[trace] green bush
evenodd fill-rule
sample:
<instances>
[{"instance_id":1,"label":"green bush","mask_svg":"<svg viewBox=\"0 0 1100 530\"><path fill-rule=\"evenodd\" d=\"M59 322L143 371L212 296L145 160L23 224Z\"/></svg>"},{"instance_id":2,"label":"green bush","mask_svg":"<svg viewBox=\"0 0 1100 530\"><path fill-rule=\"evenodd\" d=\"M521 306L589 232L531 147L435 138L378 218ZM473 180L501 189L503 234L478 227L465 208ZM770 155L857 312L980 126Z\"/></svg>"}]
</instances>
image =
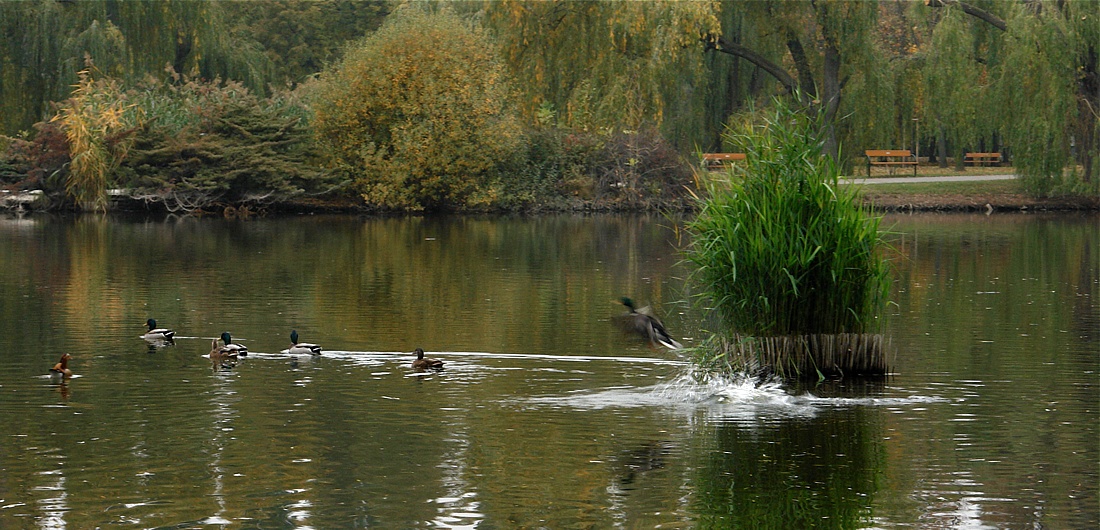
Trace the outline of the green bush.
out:
<instances>
[{"instance_id":1,"label":"green bush","mask_svg":"<svg viewBox=\"0 0 1100 530\"><path fill-rule=\"evenodd\" d=\"M664 138L654 129L601 133L549 126L542 126L526 130L521 145L510 162L501 166L499 180L494 186L499 192L496 206L508 210L524 209L592 207L597 208L632 209L682 207L691 179L690 168Z\"/></svg>"},{"instance_id":2,"label":"green bush","mask_svg":"<svg viewBox=\"0 0 1100 530\"><path fill-rule=\"evenodd\" d=\"M525 131L520 147L514 152L514 158L500 167L499 184L500 193L498 204L501 208L513 210L546 207L565 207L571 201L585 201L594 199L594 169L604 146L603 138L585 132L549 126L541 126Z\"/></svg>"},{"instance_id":3,"label":"green bush","mask_svg":"<svg viewBox=\"0 0 1100 530\"><path fill-rule=\"evenodd\" d=\"M338 187L335 173L323 169L319 149L308 126L310 112L294 93L280 92L268 98L257 97L239 83L195 80L174 74L172 83L150 80L127 90L110 78L95 79L85 76L55 120L35 125L36 133L30 140L14 139L0 157L0 178L21 188L45 189L54 205L63 204L62 193L84 208L105 209L108 187L124 187L147 202L163 204L168 210L197 210L213 204L258 205L279 202L306 193L320 193Z\"/></svg>"},{"instance_id":4,"label":"green bush","mask_svg":"<svg viewBox=\"0 0 1100 530\"><path fill-rule=\"evenodd\" d=\"M887 299L889 270L880 254L879 220L861 207L852 190L838 187L839 168L831 158L824 155L815 134L821 127L820 117L804 115L777 100L774 111L763 118L763 123L745 132L729 131L727 141L747 154L747 159L728 173L730 181L708 183L709 196L700 200L698 216L688 224L694 240L685 255L698 268L693 274L707 300L717 311L728 335L776 336L814 334L865 333L877 326L877 318Z\"/></svg>"},{"instance_id":5,"label":"green bush","mask_svg":"<svg viewBox=\"0 0 1100 530\"><path fill-rule=\"evenodd\" d=\"M152 82L132 91L130 99L146 111L147 121L129 155L120 168L120 178L126 186L145 190L147 198L164 202L171 209L179 208L192 209L219 202L235 204L251 203L260 204L278 202L306 192L324 191L333 185L333 176L322 170L319 150L310 131L305 107L287 94L279 93L269 98L259 98L238 83L184 79L170 84Z\"/></svg>"},{"instance_id":6,"label":"green bush","mask_svg":"<svg viewBox=\"0 0 1100 530\"><path fill-rule=\"evenodd\" d=\"M494 187L500 166L512 156L521 139L502 62L493 54L494 47L485 32L468 24L447 10L431 13L422 5L404 7L388 17L382 29L349 48L342 61L324 73L316 93L314 126L317 135L332 157L332 164L353 176L367 203L385 208L411 210L467 209L496 203L500 190Z\"/></svg>"}]
</instances>

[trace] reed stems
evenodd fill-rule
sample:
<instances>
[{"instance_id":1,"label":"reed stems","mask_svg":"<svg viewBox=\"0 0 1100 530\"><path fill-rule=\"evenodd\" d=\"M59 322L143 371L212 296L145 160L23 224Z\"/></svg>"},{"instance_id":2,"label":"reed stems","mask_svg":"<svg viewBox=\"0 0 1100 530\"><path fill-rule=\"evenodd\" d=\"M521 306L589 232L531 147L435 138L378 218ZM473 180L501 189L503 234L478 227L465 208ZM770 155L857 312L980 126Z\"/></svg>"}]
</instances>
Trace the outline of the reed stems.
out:
<instances>
[{"instance_id":1,"label":"reed stems","mask_svg":"<svg viewBox=\"0 0 1100 530\"><path fill-rule=\"evenodd\" d=\"M872 332L880 326L879 315L887 300L890 270L880 255L879 219L863 208L852 191L838 187L840 169L832 158L824 155L816 134L821 124L820 116L797 110L777 99L773 111L748 130L727 132L726 140L748 156L744 163L734 167L721 179L707 182L707 196L700 198L699 215L687 226L695 237L685 256L697 266L693 276L707 305L720 317L720 334L730 337L728 352L753 356L761 364L786 373L808 375L835 370L847 373L885 373L882 338Z\"/></svg>"}]
</instances>

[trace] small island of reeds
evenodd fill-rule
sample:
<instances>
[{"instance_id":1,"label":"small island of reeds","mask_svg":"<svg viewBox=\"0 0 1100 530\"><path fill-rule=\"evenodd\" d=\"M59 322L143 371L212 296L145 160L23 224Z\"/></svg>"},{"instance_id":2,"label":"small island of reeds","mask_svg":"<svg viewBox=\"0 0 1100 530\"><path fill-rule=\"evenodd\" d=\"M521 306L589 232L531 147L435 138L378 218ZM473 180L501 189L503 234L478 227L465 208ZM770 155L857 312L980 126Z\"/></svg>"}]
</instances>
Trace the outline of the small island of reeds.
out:
<instances>
[{"instance_id":1,"label":"small island of reeds","mask_svg":"<svg viewBox=\"0 0 1100 530\"><path fill-rule=\"evenodd\" d=\"M710 173L705 180L706 194L699 197L698 215L687 225L693 239L684 254L695 267L693 278L701 302L714 317L712 335L697 351L697 362L705 369L735 372L766 371L791 380L852 375L885 375L889 369L880 316L888 300L889 268L879 251L883 244L879 231L879 219L860 203L854 191L837 185L841 170L833 158L823 153L820 117L777 99L770 111L757 113L747 126L727 131L724 141L748 156L723 173Z\"/></svg>"}]
</instances>

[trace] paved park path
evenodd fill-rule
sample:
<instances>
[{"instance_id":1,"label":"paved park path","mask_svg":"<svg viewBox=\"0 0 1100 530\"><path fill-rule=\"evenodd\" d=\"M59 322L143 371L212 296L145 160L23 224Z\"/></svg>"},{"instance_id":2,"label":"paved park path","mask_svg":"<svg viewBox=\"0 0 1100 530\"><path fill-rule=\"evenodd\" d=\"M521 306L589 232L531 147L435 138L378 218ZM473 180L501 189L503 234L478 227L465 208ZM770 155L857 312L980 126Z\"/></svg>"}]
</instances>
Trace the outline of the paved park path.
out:
<instances>
[{"instance_id":1,"label":"paved park path","mask_svg":"<svg viewBox=\"0 0 1100 530\"><path fill-rule=\"evenodd\" d=\"M1006 180L1012 180L1016 176L1004 174L1002 175L984 175L962 176L939 176L917 177L890 177L868 178L854 178L840 179L845 183L865 185L897 183L950 182L981 181Z\"/></svg>"}]
</instances>

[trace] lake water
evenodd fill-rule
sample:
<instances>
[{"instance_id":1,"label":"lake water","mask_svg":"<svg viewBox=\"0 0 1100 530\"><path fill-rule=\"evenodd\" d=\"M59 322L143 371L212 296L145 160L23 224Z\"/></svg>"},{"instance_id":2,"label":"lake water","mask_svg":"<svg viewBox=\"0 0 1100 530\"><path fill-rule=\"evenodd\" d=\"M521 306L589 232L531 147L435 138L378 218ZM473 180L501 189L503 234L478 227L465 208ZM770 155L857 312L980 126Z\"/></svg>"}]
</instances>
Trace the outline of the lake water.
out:
<instances>
[{"instance_id":1,"label":"lake water","mask_svg":"<svg viewBox=\"0 0 1100 530\"><path fill-rule=\"evenodd\" d=\"M655 307L687 347L700 341L704 317L688 304L676 222L659 216L584 216L424 218L301 217L242 221L207 219L0 218L0 453L0 528L913 528L1095 528L1100 522L1100 217L1093 215L920 215L888 217L897 284L886 327L896 366L888 379L793 386L737 380L696 380L686 357L622 335L609 323L623 294ZM252 352L233 369L219 369L206 359L211 339L225 330ZM326 349L320 358L283 356L291 329ZM149 317L178 333L174 344L156 348L139 338ZM447 363L441 373L418 374L409 368L416 346ZM46 371L66 351L76 376L65 385L50 384Z\"/></svg>"}]
</instances>

